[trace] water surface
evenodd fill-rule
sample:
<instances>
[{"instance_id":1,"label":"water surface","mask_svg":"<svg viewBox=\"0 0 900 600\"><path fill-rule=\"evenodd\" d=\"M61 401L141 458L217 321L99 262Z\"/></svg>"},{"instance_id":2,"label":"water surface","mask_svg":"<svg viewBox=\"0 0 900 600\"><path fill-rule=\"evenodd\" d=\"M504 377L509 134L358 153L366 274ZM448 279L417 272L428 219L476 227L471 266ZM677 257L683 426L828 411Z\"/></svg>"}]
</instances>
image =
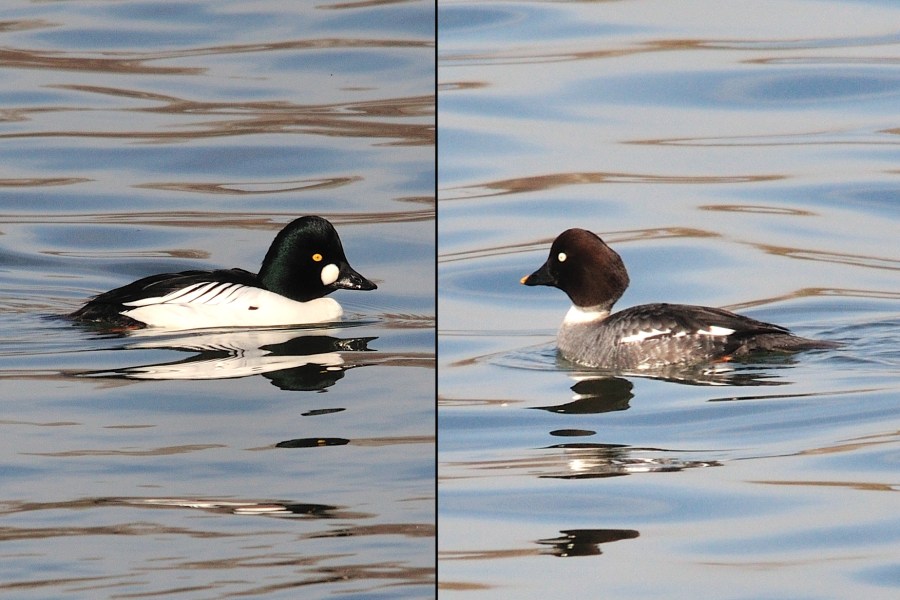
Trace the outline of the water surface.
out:
<instances>
[{"instance_id":1,"label":"water surface","mask_svg":"<svg viewBox=\"0 0 900 600\"><path fill-rule=\"evenodd\" d=\"M5 3L0 47L0 386L2 441L0 512L0 592L6 597L338 597L430 598L434 596L434 30L434 6L426 2L377 3L245 2ZM93 295L160 271L240 267L255 272L277 231L303 214L320 214L335 223L352 266L379 285L377 292L337 292L346 320L334 326L121 335L73 325L60 318Z\"/></svg>"},{"instance_id":2,"label":"water surface","mask_svg":"<svg viewBox=\"0 0 900 600\"><path fill-rule=\"evenodd\" d=\"M900 378L900 312L896 106L900 98L900 38L891 24L900 16L888 2L677 3L447 2L439 4L439 553L440 595L448 597L807 598L893 598L900 587L900 528L896 508ZM595 230L622 255L633 281L618 307L661 301L721 306L789 327L801 335L839 341L842 349L767 358L676 377L656 378L584 371L557 361L552 339L570 302L558 289L521 287L518 280L542 264L554 236L573 225Z\"/></svg>"}]
</instances>

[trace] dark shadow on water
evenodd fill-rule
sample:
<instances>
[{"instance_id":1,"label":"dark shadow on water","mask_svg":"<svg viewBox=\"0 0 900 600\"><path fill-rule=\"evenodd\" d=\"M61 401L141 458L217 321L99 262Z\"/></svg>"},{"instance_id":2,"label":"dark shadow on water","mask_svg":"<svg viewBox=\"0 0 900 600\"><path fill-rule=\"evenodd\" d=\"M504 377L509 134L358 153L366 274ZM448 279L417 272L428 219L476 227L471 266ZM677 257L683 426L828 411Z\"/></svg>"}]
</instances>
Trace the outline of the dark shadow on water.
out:
<instances>
[{"instance_id":1,"label":"dark shadow on water","mask_svg":"<svg viewBox=\"0 0 900 600\"><path fill-rule=\"evenodd\" d=\"M583 556L598 556L602 554L600 545L618 541L639 538L639 531L630 529L585 529L559 530L559 536L533 541L538 548L532 546L511 548L446 551L439 552L439 560L451 561L464 560L478 560L515 559L534 556L553 556L563 558Z\"/></svg>"},{"instance_id":2,"label":"dark shadow on water","mask_svg":"<svg viewBox=\"0 0 900 600\"><path fill-rule=\"evenodd\" d=\"M640 536L639 531L627 529L572 529L560 531L561 536L554 538L538 540L535 542L543 547L541 554L550 555L565 558L584 556L596 556L602 554L600 544L616 542L621 540L634 539Z\"/></svg>"},{"instance_id":3,"label":"dark shadow on water","mask_svg":"<svg viewBox=\"0 0 900 600\"><path fill-rule=\"evenodd\" d=\"M561 414L597 414L627 410L630 406L630 401L634 398L633 383L625 377L602 375L587 375L571 374L578 379L570 388L574 394L574 400L561 404L531 407L530 408ZM771 386L784 385L790 382L767 379L776 375L754 370L746 372L735 371L712 374L682 370L664 374L633 375L629 376L650 378L690 385L743 386Z\"/></svg>"},{"instance_id":4,"label":"dark shadow on water","mask_svg":"<svg viewBox=\"0 0 900 600\"><path fill-rule=\"evenodd\" d=\"M529 407L535 409L562 414L595 414L625 410L629 409L629 401L634 397L633 391L633 383L625 378L615 377L593 377L578 381L570 388L575 394L575 399L563 404L547 406Z\"/></svg>"},{"instance_id":5,"label":"dark shadow on water","mask_svg":"<svg viewBox=\"0 0 900 600\"><path fill-rule=\"evenodd\" d=\"M306 448L345 445L349 444L350 440L343 438L297 438L276 443L275 448Z\"/></svg>"}]
</instances>

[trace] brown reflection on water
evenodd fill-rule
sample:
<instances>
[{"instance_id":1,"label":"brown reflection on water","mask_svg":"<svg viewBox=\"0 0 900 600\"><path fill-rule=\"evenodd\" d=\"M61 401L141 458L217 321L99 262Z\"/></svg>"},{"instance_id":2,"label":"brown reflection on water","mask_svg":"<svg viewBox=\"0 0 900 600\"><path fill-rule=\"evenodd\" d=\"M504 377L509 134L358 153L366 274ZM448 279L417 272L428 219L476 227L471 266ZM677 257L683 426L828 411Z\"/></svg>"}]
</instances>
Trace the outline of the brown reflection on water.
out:
<instances>
[{"instance_id":1,"label":"brown reflection on water","mask_svg":"<svg viewBox=\"0 0 900 600\"><path fill-rule=\"evenodd\" d=\"M149 449L139 450L94 450L90 449L62 451L56 452L23 452L20 454L30 456L55 457L64 457L109 456L165 456L191 453L210 449L221 448L226 448L227 446L220 444L193 444L191 445L167 446Z\"/></svg>"},{"instance_id":2,"label":"brown reflection on water","mask_svg":"<svg viewBox=\"0 0 900 600\"><path fill-rule=\"evenodd\" d=\"M521 549L476 550L466 551L467 550L454 551L443 551L439 552L439 560L486 560L512 558L540 555L539 549L525 548ZM440 585L443 588L445 584L442 581Z\"/></svg>"},{"instance_id":3,"label":"brown reflection on water","mask_svg":"<svg viewBox=\"0 0 900 600\"><path fill-rule=\"evenodd\" d=\"M893 445L900 441L900 431L890 431L882 434L873 434L844 441L828 446L803 450L795 454L798 455L812 455L835 454L848 452L852 452L884 445Z\"/></svg>"},{"instance_id":4,"label":"brown reflection on water","mask_svg":"<svg viewBox=\"0 0 900 600\"><path fill-rule=\"evenodd\" d=\"M372 447L385 446L391 446L401 444L434 444L436 440L434 435L421 435L419 436L389 436L373 438L357 438L351 441L352 445Z\"/></svg>"},{"instance_id":5,"label":"brown reflection on water","mask_svg":"<svg viewBox=\"0 0 900 600\"><path fill-rule=\"evenodd\" d=\"M0 529L0 541L7 542L62 537L107 535L114 536L146 536L169 535L185 535L198 538L217 538L230 537L230 534L143 523L118 523L111 525L83 526L79 527L65 527L61 526L37 528L14 527ZM0 585L0 590L10 587L15 587L8 582Z\"/></svg>"},{"instance_id":6,"label":"brown reflection on water","mask_svg":"<svg viewBox=\"0 0 900 600\"><path fill-rule=\"evenodd\" d=\"M836 454L853 453L877 448L881 446L895 446L900 439L900 431L885 431L887 432L873 434L841 441L831 445L801 450L790 455L793 456L814 456ZM830 488L842 488L860 491L893 492L900 492L900 484L892 482L853 481L815 480L753 480L749 482L759 484L795 487Z\"/></svg>"},{"instance_id":7,"label":"brown reflection on water","mask_svg":"<svg viewBox=\"0 0 900 600\"><path fill-rule=\"evenodd\" d=\"M34 29L41 29L55 27L54 23L41 19L24 19L20 20L0 21L0 32L23 31Z\"/></svg>"},{"instance_id":8,"label":"brown reflection on water","mask_svg":"<svg viewBox=\"0 0 900 600\"><path fill-rule=\"evenodd\" d=\"M203 138L281 133L346 137L389 138L387 145L434 146L435 128L433 122L403 122L399 119L428 117L434 114L435 99L433 95L367 100L317 105L302 105L284 101L248 102L204 102L128 89L78 85L60 85L51 87L88 93L155 102L161 106L130 109L136 113L152 113L190 117L193 122L180 124L176 130L157 127L146 130L119 131L77 130L25 131L0 134L0 139L59 137L115 139L126 139L151 143L166 143L192 141ZM31 113L64 112L87 110L69 106L54 108L43 107L15 109L16 121L30 120Z\"/></svg>"},{"instance_id":9,"label":"brown reflection on water","mask_svg":"<svg viewBox=\"0 0 900 600\"><path fill-rule=\"evenodd\" d=\"M204 73L204 69L200 68L150 66L143 63L152 60L158 60L161 56L155 59L147 57L141 58L135 53L133 57L126 58L73 56L65 52L48 50L43 51L11 48L0 48L0 68L46 69L55 71L68 70L113 73L187 75Z\"/></svg>"},{"instance_id":10,"label":"brown reflection on water","mask_svg":"<svg viewBox=\"0 0 900 600\"><path fill-rule=\"evenodd\" d=\"M61 51L14 48L0 48L0 68L15 68L83 71L100 73L155 74L174 74L191 75L205 73L206 69L198 67L176 67L154 66L147 63L203 56L224 56L237 54L280 51L376 48L418 48L427 49L433 47L432 41L337 38L319 38L275 42L225 45L154 52L98 52L96 56L78 55ZM30 21L31 25L43 24L46 22Z\"/></svg>"},{"instance_id":11,"label":"brown reflection on water","mask_svg":"<svg viewBox=\"0 0 900 600\"><path fill-rule=\"evenodd\" d=\"M789 258L872 268L892 270L900 270L900 260L896 259L838 252L833 252L764 244L751 244L755 247L767 253Z\"/></svg>"},{"instance_id":12,"label":"brown reflection on water","mask_svg":"<svg viewBox=\"0 0 900 600\"><path fill-rule=\"evenodd\" d=\"M260 586L246 590L242 595L262 595L288 590L301 590L306 586L327 583L346 583L351 581L370 582L386 580L383 585L387 586L391 582L401 581L403 585L423 585L432 584L434 580L434 569L427 567L410 567L397 562L385 561L376 563L347 566L318 566L312 576L282 583ZM244 566L250 567L295 565L302 566L330 557L297 557L287 561L278 557L263 554L257 557L248 557L248 562L223 561L219 568L228 569ZM191 564L183 564L178 568L196 568Z\"/></svg>"},{"instance_id":13,"label":"brown reflection on water","mask_svg":"<svg viewBox=\"0 0 900 600\"><path fill-rule=\"evenodd\" d=\"M162 510L161 515L173 510L198 510L211 515L239 518L280 517L284 526L276 529L267 524L264 530L245 528L225 532L204 528L169 525L147 519L103 525L32 527L0 527L0 540L16 542L54 538L109 536L119 539L123 536L154 538L165 536L175 541L182 537L197 539L253 539L253 546L236 547L223 558L196 560L176 553L155 559L155 569L206 571L210 580L194 589L226 590L238 595L255 595L325 583L355 581L375 586L408 585L427 585L435 583L433 566L419 567L391 560L335 566L332 561L348 559L347 553L313 553L312 548L327 550L328 546L313 546L314 541L331 538L399 536L405 538L435 538L434 523L391 523L367 525L345 522L374 518L378 515L350 511L338 506L266 500L244 500L205 498L126 497L120 498L86 498L61 502L32 502L12 501L0 502L0 515L47 511L71 511L74 516L86 510L120 507L129 509ZM140 570L106 574L101 577L41 578L39 573L30 574L34 579L0 581L0 591L52 588L80 583L84 590L106 588L110 585L135 585L134 577L144 572ZM237 568L253 568L261 575L252 581L215 580L215 572ZM279 576L276 583L266 584L266 570L286 566L297 567L290 578ZM325 528L303 530L300 522L322 522ZM338 528L330 525L337 520L342 523Z\"/></svg>"},{"instance_id":14,"label":"brown reflection on water","mask_svg":"<svg viewBox=\"0 0 900 600\"><path fill-rule=\"evenodd\" d=\"M559 187L572 185L622 183L627 184L643 183L652 184L735 184L773 181L786 178L786 175L777 174L763 175L700 176L655 175L649 174L614 172L571 172L531 176L501 180L474 185L448 188L441 195L441 200L461 200L521 193L545 191Z\"/></svg>"},{"instance_id":15,"label":"brown reflection on water","mask_svg":"<svg viewBox=\"0 0 900 600\"><path fill-rule=\"evenodd\" d=\"M900 491L900 484L868 482L836 481L787 481L765 480L750 481L754 483L768 485L809 487L836 488L843 488L861 491L871 491L894 492Z\"/></svg>"},{"instance_id":16,"label":"brown reflection on water","mask_svg":"<svg viewBox=\"0 0 900 600\"><path fill-rule=\"evenodd\" d=\"M481 81L456 81L458 82L440 83L438 86L438 92L461 90L468 90L486 88L490 86L489 82Z\"/></svg>"},{"instance_id":17,"label":"brown reflection on water","mask_svg":"<svg viewBox=\"0 0 900 600\"><path fill-rule=\"evenodd\" d=\"M42 187L70 185L79 183L83 183L93 181L88 178L65 177L67 178L29 178L7 179L0 179L0 188L19 188Z\"/></svg>"},{"instance_id":18,"label":"brown reflection on water","mask_svg":"<svg viewBox=\"0 0 900 600\"><path fill-rule=\"evenodd\" d=\"M649 53L726 48L732 48L731 43L719 42L711 40L682 39L664 40L651 40L625 47L611 48L596 48L578 51L551 51L517 50L487 53L447 54L441 57L441 64L466 63L476 63L497 65L508 64L535 64L616 58L633 55Z\"/></svg>"},{"instance_id":19,"label":"brown reflection on water","mask_svg":"<svg viewBox=\"0 0 900 600\"><path fill-rule=\"evenodd\" d=\"M351 176L349 177L338 177L323 179L316 179L285 181L275 181L259 182L255 181L241 182L204 183L196 182L165 182L138 184L132 187L140 188L210 194L241 195L258 195L326 189L340 187L363 180L361 176Z\"/></svg>"},{"instance_id":20,"label":"brown reflection on water","mask_svg":"<svg viewBox=\"0 0 900 600\"><path fill-rule=\"evenodd\" d=\"M371 7L384 6L409 3L416 0L361 0L356 2L347 2L331 4L322 4L317 6L317 8L325 10L331 10L350 9Z\"/></svg>"},{"instance_id":21,"label":"brown reflection on water","mask_svg":"<svg viewBox=\"0 0 900 600\"><path fill-rule=\"evenodd\" d=\"M797 146L809 147L820 146L863 146L870 147L882 145L892 146L896 144L895 140L882 138L883 136L897 133L897 130L886 129L869 131L862 133L854 129L812 129L783 133L767 133L748 135L710 136L655 138L625 140L620 143L637 145L710 148L717 147L735 148Z\"/></svg>"},{"instance_id":22,"label":"brown reflection on water","mask_svg":"<svg viewBox=\"0 0 900 600\"><path fill-rule=\"evenodd\" d=\"M390 352L378 352L371 354L367 354L361 357L358 362L367 365L375 365L395 367L415 367L429 369L435 369L435 358L433 353L410 352L406 353ZM430 328L434 326L424 325L429 321L424 318L418 322L425 327L403 327L406 328Z\"/></svg>"},{"instance_id":23,"label":"brown reflection on water","mask_svg":"<svg viewBox=\"0 0 900 600\"><path fill-rule=\"evenodd\" d=\"M747 205L731 204L723 204L719 205L703 205L696 207L700 210L715 212L733 212L753 214L767 214L791 216L817 216L817 213L811 211L789 207L779 206Z\"/></svg>"},{"instance_id":24,"label":"brown reflection on water","mask_svg":"<svg viewBox=\"0 0 900 600\"><path fill-rule=\"evenodd\" d=\"M812 287L808 288L801 288L786 294L778 295L745 302L727 305L722 308L734 311L800 298L823 297L870 298L877 299L900 300L900 292L894 292L878 290L870 290L837 288Z\"/></svg>"},{"instance_id":25,"label":"brown reflection on water","mask_svg":"<svg viewBox=\"0 0 900 600\"><path fill-rule=\"evenodd\" d=\"M145 259L152 258L172 258L204 260L209 259L211 255L208 251L192 249L159 249L161 250L138 251L67 251L45 250L41 251L41 254L71 258L141 258Z\"/></svg>"},{"instance_id":26,"label":"brown reflection on water","mask_svg":"<svg viewBox=\"0 0 900 600\"><path fill-rule=\"evenodd\" d=\"M515 50L498 51L487 53L472 53L442 54L441 65L468 64L513 65L611 59L642 54L724 50L781 52L789 47L795 50L818 48L834 42L836 38L810 38L800 39L782 38L762 41L751 39L742 40L734 39L664 39L650 40L619 47L596 47L583 50L563 50L545 49L551 44L515 46ZM832 65L838 60L833 57L792 57L788 58L766 57L755 57L740 61L746 64L815 64L820 61ZM846 56L839 59L845 63L882 65L897 63L895 58Z\"/></svg>"},{"instance_id":27,"label":"brown reflection on water","mask_svg":"<svg viewBox=\"0 0 900 600\"><path fill-rule=\"evenodd\" d=\"M467 398L449 397L439 394L437 398L437 406L446 408L455 407L504 407L508 405L519 404L525 404L524 400L495 399L489 398Z\"/></svg>"},{"instance_id":28,"label":"brown reflection on water","mask_svg":"<svg viewBox=\"0 0 900 600\"><path fill-rule=\"evenodd\" d=\"M176 561L171 565L158 564L156 568L161 570L226 571L237 568L263 569L290 566L309 571L309 576L296 575L294 579L281 583L269 585L260 585L216 597L229 597L233 595L259 597L279 591L301 589L307 586L331 583L364 582L381 587L392 585L428 585L433 583L434 570L430 568L409 567L397 562L383 562L342 567L319 564L339 557L331 555L312 556L283 554L263 554L205 561ZM141 576L140 584L132 578L144 575L143 571L96 577L75 577L63 578L55 576L46 580L15 581L0 583L0 590L77 589L81 591L96 590L107 590L112 586L135 586L146 583ZM191 592L220 590L221 592L240 583L230 580L183 588L175 586L168 589L156 589L143 594L131 594L126 597L163 596ZM130 534L127 530L120 531L99 529L94 535ZM155 533L159 535L184 533L180 530L163 529Z\"/></svg>"},{"instance_id":29,"label":"brown reflection on water","mask_svg":"<svg viewBox=\"0 0 900 600\"><path fill-rule=\"evenodd\" d=\"M701 229L686 227L663 227L609 232L604 232L602 236L607 243L621 243L639 240L654 240L676 238L705 238L720 237L717 233ZM486 248L439 254L438 260L440 263L482 258L493 256L499 256L543 250L551 244L558 232L554 232L551 237L544 237L531 241L519 243L494 246Z\"/></svg>"},{"instance_id":30,"label":"brown reflection on water","mask_svg":"<svg viewBox=\"0 0 900 600\"><path fill-rule=\"evenodd\" d=\"M81 425L81 422L69 421L57 421L41 422L31 421L9 420L0 420L0 425L23 425L39 427L64 427Z\"/></svg>"},{"instance_id":31,"label":"brown reflection on water","mask_svg":"<svg viewBox=\"0 0 900 600\"><path fill-rule=\"evenodd\" d=\"M56 224L121 224L172 227L242 229L279 231L290 221L305 213L301 211L283 212L241 212L177 211L159 212L93 213L58 213L48 217L47 213L0 214L0 224L47 224L49 220ZM320 211L316 213L332 222L335 226L380 223L395 223L429 221L434 219L434 204L429 204L426 208L394 211L333 213Z\"/></svg>"}]
</instances>

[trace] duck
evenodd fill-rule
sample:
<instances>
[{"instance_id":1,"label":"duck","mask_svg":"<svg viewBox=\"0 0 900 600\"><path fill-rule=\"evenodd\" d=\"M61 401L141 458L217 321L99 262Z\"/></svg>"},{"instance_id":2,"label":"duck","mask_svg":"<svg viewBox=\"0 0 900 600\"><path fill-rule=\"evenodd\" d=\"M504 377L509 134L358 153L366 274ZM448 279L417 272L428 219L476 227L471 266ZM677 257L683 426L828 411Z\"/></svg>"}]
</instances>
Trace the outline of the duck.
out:
<instances>
[{"instance_id":1,"label":"duck","mask_svg":"<svg viewBox=\"0 0 900 600\"><path fill-rule=\"evenodd\" d=\"M96 296L69 316L73 321L129 330L153 327L179 330L218 327L261 327L336 322L343 316L343 309L337 301L326 296L339 289L368 291L377 289L376 285L353 269L346 258L340 238L330 221L318 216L303 216L287 224L275 237L263 260L258 275L242 269L193 270L152 275Z\"/></svg>"},{"instance_id":2,"label":"duck","mask_svg":"<svg viewBox=\"0 0 900 600\"><path fill-rule=\"evenodd\" d=\"M635 306L613 313L612 308L628 287L630 280L622 258L595 233L579 228L572 228L563 232L553 241L548 258L540 268L519 280L525 286L549 286L558 288L567 294L572 304L559 329L557 336L557 351L560 356L571 363L590 368L639 371L722 362L759 353L774 352L787 353L837 347L837 343L809 339L793 335L788 328L746 317L720 308L693 305L658 303Z\"/></svg>"}]
</instances>

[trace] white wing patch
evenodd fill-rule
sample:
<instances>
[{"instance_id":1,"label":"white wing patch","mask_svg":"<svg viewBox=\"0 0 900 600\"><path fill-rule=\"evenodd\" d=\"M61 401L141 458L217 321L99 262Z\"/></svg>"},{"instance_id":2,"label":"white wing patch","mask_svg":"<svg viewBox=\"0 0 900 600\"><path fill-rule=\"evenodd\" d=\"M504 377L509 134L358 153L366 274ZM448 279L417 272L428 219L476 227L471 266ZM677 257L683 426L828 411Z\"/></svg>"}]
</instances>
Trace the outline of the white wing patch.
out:
<instances>
[{"instance_id":1,"label":"white wing patch","mask_svg":"<svg viewBox=\"0 0 900 600\"><path fill-rule=\"evenodd\" d=\"M655 329L639 331L631 335L623 337L618 341L621 343L627 343L640 342L653 337L664 335L672 333L672 329ZM706 329L697 330L693 335L701 335L715 337L724 337L733 334L734 330L729 328L718 326L711 326ZM684 330L679 330L671 336L676 338L685 337L691 333Z\"/></svg>"},{"instance_id":2,"label":"white wing patch","mask_svg":"<svg viewBox=\"0 0 900 600\"><path fill-rule=\"evenodd\" d=\"M304 302L298 302L260 288L227 282L200 282L162 296L143 299L123 304L127 307L133 307L120 313L150 326L164 327L170 329L193 329L213 327L251 327L329 322L338 320L344 312L335 300L328 298L320 298Z\"/></svg>"},{"instance_id":3,"label":"white wing patch","mask_svg":"<svg viewBox=\"0 0 900 600\"><path fill-rule=\"evenodd\" d=\"M648 338L649 338L670 333L671 329L660 330L658 329L653 329L649 330L643 330L631 335L620 338L619 343L625 343L640 342Z\"/></svg>"},{"instance_id":4,"label":"white wing patch","mask_svg":"<svg viewBox=\"0 0 900 600\"><path fill-rule=\"evenodd\" d=\"M705 330L698 330L697 335L718 336L727 336L732 334L736 331L729 328L718 326L711 326Z\"/></svg>"},{"instance_id":5,"label":"white wing patch","mask_svg":"<svg viewBox=\"0 0 900 600\"><path fill-rule=\"evenodd\" d=\"M213 281L196 283L172 292L163 296L150 297L126 303L123 305L136 307L167 303L186 304L202 304L215 305L223 303L233 302L239 296L238 292L259 289L239 284Z\"/></svg>"}]
</instances>

